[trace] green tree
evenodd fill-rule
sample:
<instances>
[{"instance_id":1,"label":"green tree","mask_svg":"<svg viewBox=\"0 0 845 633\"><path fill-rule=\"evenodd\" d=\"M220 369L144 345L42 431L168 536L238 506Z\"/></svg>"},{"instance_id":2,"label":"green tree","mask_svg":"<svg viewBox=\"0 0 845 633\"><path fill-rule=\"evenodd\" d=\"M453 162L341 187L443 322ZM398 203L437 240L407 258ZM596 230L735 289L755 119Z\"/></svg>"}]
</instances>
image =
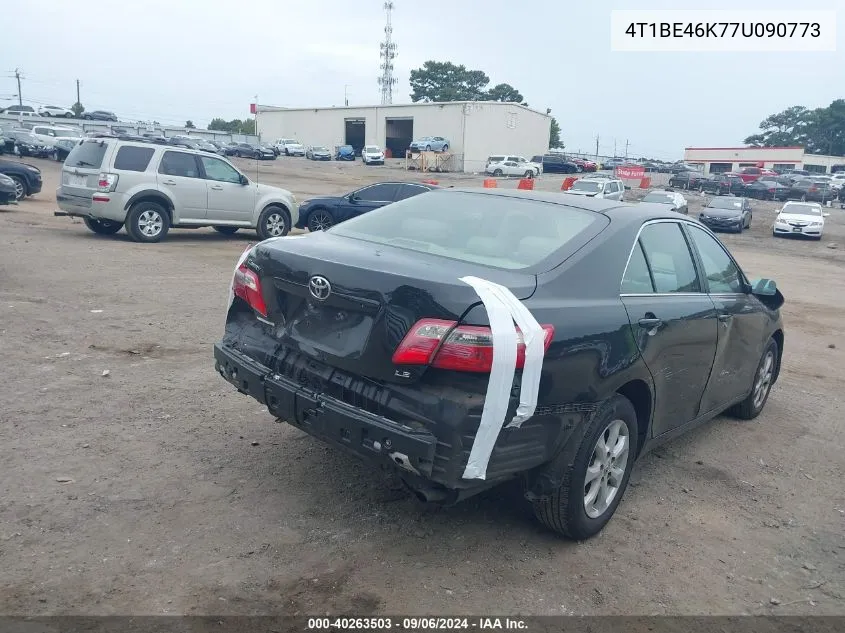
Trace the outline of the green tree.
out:
<instances>
[{"instance_id":1,"label":"green tree","mask_svg":"<svg viewBox=\"0 0 845 633\"><path fill-rule=\"evenodd\" d=\"M803 106L793 106L779 113L771 115L762 121L759 126L762 132L748 137L743 142L748 145L769 147L776 146L805 145L807 141L807 133L812 117L812 112Z\"/></svg>"},{"instance_id":2,"label":"green tree","mask_svg":"<svg viewBox=\"0 0 845 633\"><path fill-rule=\"evenodd\" d=\"M77 102L72 105L71 109L76 117L79 117L85 110L84 106L79 102Z\"/></svg>"},{"instance_id":3,"label":"green tree","mask_svg":"<svg viewBox=\"0 0 845 633\"><path fill-rule=\"evenodd\" d=\"M228 121L218 117L212 119L208 126L208 130L213 130L226 132L234 134L244 134L251 135L255 134L255 120L250 118L242 120L236 119Z\"/></svg>"},{"instance_id":4,"label":"green tree","mask_svg":"<svg viewBox=\"0 0 845 633\"><path fill-rule=\"evenodd\" d=\"M560 126L555 117L552 117L551 120L550 129L549 148L563 148L564 145L560 137L561 130Z\"/></svg>"},{"instance_id":5,"label":"green tree","mask_svg":"<svg viewBox=\"0 0 845 633\"><path fill-rule=\"evenodd\" d=\"M525 105L523 96L514 88L510 84L503 83L495 86L487 91L487 100L503 102L512 102Z\"/></svg>"},{"instance_id":6,"label":"green tree","mask_svg":"<svg viewBox=\"0 0 845 633\"><path fill-rule=\"evenodd\" d=\"M474 100L484 100L486 86L489 82L489 77L481 71L469 70L463 65L458 66L450 62L440 62L429 60L424 63L423 67L410 71L410 85L412 89L411 99L415 102L440 102Z\"/></svg>"},{"instance_id":7,"label":"green tree","mask_svg":"<svg viewBox=\"0 0 845 633\"><path fill-rule=\"evenodd\" d=\"M185 124L185 128L188 129L195 129L196 127L194 123L190 120L187 120Z\"/></svg>"},{"instance_id":8,"label":"green tree","mask_svg":"<svg viewBox=\"0 0 845 633\"><path fill-rule=\"evenodd\" d=\"M241 122L240 129L240 133L248 135L254 135L256 131L255 124L255 120L250 118L251 119L245 119Z\"/></svg>"},{"instance_id":9,"label":"green tree","mask_svg":"<svg viewBox=\"0 0 845 633\"><path fill-rule=\"evenodd\" d=\"M232 128L232 123L239 123L238 119L228 122L222 118L213 118L209 124L207 129L211 130L222 131L231 133L235 131Z\"/></svg>"}]
</instances>

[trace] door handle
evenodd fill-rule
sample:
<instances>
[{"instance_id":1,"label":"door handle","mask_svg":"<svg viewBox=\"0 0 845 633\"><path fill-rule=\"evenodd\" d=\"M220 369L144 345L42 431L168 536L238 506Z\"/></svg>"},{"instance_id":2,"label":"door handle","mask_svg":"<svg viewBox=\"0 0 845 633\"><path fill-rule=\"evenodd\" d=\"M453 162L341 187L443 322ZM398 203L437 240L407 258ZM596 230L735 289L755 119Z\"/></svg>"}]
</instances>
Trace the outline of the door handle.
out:
<instances>
[{"instance_id":1,"label":"door handle","mask_svg":"<svg viewBox=\"0 0 845 633\"><path fill-rule=\"evenodd\" d=\"M731 320L733 315L729 313L722 313L717 315L718 320L721 322L727 322Z\"/></svg>"},{"instance_id":2,"label":"door handle","mask_svg":"<svg viewBox=\"0 0 845 633\"><path fill-rule=\"evenodd\" d=\"M210 187L210 188L214 190L222 190L223 188L222 186L218 185L214 185Z\"/></svg>"},{"instance_id":3,"label":"door handle","mask_svg":"<svg viewBox=\"0 0 845 633\"><path fill-rule=\"evenodd\" d=\"M653 317L649 318L647 317L645 318L641 318L638 322L639 326L645 329L653 329L663 324L663 320L659 318Z\"/></svg>"},{"instance_id":4,"label":"door handle","mask_svg":"<svg viewBox=\"0 0 845 633\"><path fill-rule=\"evenodd\" d=\"M172 180L163 181L163 184L170 185L174 185L178 184L174 181Z\"/></svg>"}]
</instances>

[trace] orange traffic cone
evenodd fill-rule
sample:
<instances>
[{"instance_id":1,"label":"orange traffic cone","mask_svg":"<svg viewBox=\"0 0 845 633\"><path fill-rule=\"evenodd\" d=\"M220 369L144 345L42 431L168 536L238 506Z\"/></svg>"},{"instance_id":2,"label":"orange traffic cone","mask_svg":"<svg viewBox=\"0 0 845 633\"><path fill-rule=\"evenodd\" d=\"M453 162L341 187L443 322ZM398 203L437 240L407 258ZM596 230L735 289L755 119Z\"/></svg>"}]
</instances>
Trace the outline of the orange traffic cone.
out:
<instances>
[{"instance_id":1,"label":"orange traffic cone","mask_svg":"<svg viewBox=\"0 0 845 633\"><path fill-rule=\"evenodd\" d=\"M497 181L494 179L485 179L483 182L483 187L486 188L497 188Z\"/></svg>"},{"instance_id":2,"label":"orange traffic cone","mask_svg":"<svg viewBox=\"0 0 845 633\"><path fill-rule=\"evenodd\" d=\"M522 178L519 182L517 189L526 190L534 190L534 178Z\"/></svg>"},{"instance_id":3,"label":"orange traffic cone","mask_svg":"<svg viewBox=\"0 0 845 633\"><path fill-rule=\"evenodd\" d=\"M563 182L561 187L561 191L564 191L569 190L577 179L573 177L567 177Z\"/></svg>"}]
</instances>

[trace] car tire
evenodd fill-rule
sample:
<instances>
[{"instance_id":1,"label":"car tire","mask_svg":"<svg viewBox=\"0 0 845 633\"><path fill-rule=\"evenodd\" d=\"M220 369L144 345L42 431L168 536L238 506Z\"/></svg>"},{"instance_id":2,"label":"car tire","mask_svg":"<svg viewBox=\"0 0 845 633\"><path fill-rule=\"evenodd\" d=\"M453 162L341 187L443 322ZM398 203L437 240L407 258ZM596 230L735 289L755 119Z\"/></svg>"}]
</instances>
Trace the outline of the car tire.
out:
<instances>
[{"instance_id":1,"label":"car tire","mask_svg":"<svg viewBox=\"0 0 845 633\"><path fill-rule=\"evenodd\" d=\"M567 537L579 540L588 538L600 532L613 515L625 492L638 448L638 422L635 408L627 398L616 394L601 404L587 425L574 456L562 453L552 467L560 470L562 485L547 496L531 501L538 520L548 528ZM615 437L614 445L609 451L606 443ZM610 491L607 484L612 481L617 484ZM590 475L599 471L588 480L588 470ZM625 459L621 468L617 465Z\"/></svg>"},{"instance_id":2,"label":"car tire","mask_svg":"<svg viewBox=\"0 0 845 633\"><path fill-rule=\"evenodd\" d=\"M804 202L808 200L807 199L806 195L802 195L800 199L800 201Z\"/></svg>"},{"instance_id":3,"label":"car tire","mask_svg":"<svg viewBox=\"0 0 845 633\"><path fill-rule=\"evenodd\" d=\"M239 227L229 226L214 226L213 229L218 232L224 235L230 236L235 234L239 229Z\"/></svg>"},{"instance_id":4,"label":"car tire","mask_svg":"<svg viewBox=\"0 0 845 633\"><path fill-rule=\"evenodd\" d=\"M126 231L135 242L154 243L161 241L168 233L170 226L169 215L162 205L156 202L138 202L130 210L125 221Z\"/></svg>"},{"instance_id":5,"label":"car tire","mask_svg":"<svg viewBox=\"0 0 845 633\"><path fill-rule=\"evenodd\" d=\"M87 228L93 232L100 235L113 235L120 231L123 225L120 223L115 221L94 219L89 217L84 217L83 221Z\"/></svg>"},{"instance_id":6,"label":"car tire","mask_svg":"<svg viewBox=\"0 0 845 633\"><path fill-rule=\"evenodd\" d=\"M45 112L38 114L43 117L47 117L48 118L52 116L49 112Z\"/></svg>"},{"instance_id":7,"label":"car tire","mask_svg":"<svg viewBox=\"0 0 845 633\"><path fill-rule=\"evenodd\" d=\"M449 148L448 144L447 144L442 147L441 152L447 152Z\"/></svg>"},{"instance_id":8,"label":"car tire","mask_svg":"<svg viewBox=\"0 0 845 633\"><path fill-rule=\"evenodd\" d=\"M427 145L425 149L425 151L431 151L431 146L429 145Z\"/></svg>"},{"instance_id":9,"label":"car tire","mask_svg":"<svg viewBox=\"0 0 845 633\"><path fill-rule=\"evenodd\" d=\"M258 235L261 240L265 240L274 237L283 237L289 233L291 226L291 220L287 211L280 206L274 205L270 205L264 209L260 215L256 229Z\"/></svg>"},{"instance_id":10,"label":"car tire","mask_svg":"<svg viewBox=\"0 0 845 633\"><path fill-rule=\"evenodd\" d=\"M24 179L19 176L13 175L8 176L14 181L15 185L15 195L16 201L20 202L22 200L28 195L28 188L26 183Z\"/></svg>"},{"instance_id":11,"label":"car tire","mask_svg":"<svg viewBox=\"0 0 845 633\"><path fill-rule=\"evenodd\" d=\"M501 169L495 169L492 175L497 177L502 176L502 172L503 173Z\"/></svg>"},{"instance_id":12,"label":"car tire","mask_svg":"<svg viewBox=\"0 0 845 633\"><path fill-rule=\"evenodd\" d=\"M59 161L59 154L57 150L53 150L51 153L50 158L57 162Z\"/></svg>"},{"instance_id":13,"label":"car tire","mask_svg":"<svg viewBox=\"0 0 845 633\"><path fill-rule=\"evenodd\" d=\"M523 177L527 179L533 179L534 177L534 171L533 169L531 170L527 170L524 175Z\"/></svg>"},{"instance_id":14,"label":"car tire","mask_svg":"<svg viewBox=\"0 0 845 633\"><path fill-rule=\"evenodd\" d=\"M64 115L66 119L67 118L74 118L74 114L72 113L68 113Z\"/></svg>"},{"instance_id":15,"label":"car tire","mask_svg":"<svg viewBox=\"0 0 845 633\"><path fill-rule=\"evenodd\" d=\"M327 229L336 224L331 214L327 209L320 208L312 210L308 217L307 225L310 232L314 232Z\"/></svg>"},{"instance_id":16,"label":"car tire","mask_svg":"<svg viewBox=\"0 0 845 633\"><path fill-rule=\"evenodd\" d=\"M773 383L778 371L779 361L777 343L772 337L764 350L755 372L750 394L743 401L730 408L726 413L740 419L749 420L756 418L763 409L768 398Z\"/></svg>"}]
</instances>

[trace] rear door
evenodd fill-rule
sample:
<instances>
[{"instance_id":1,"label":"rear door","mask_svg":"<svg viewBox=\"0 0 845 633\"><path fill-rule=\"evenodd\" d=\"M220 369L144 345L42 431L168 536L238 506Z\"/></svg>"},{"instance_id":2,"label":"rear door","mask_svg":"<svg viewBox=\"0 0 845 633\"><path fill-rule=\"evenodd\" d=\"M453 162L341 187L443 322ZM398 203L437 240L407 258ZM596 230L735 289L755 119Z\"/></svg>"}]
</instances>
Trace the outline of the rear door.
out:
<instances>
[{"instance_id":1,"label":"rear door","mask_svg":"<svg viewBox=\"0 0 845 633\"><path fill-rule=\"evenodd\" d=\"M378 183L358 190L351 196L342 200L339 206L337 216L338 221L346 220L360 215L393 202L397 194L398 185L394 183Z\"/></svg>"},{"instance_id":2,"label":"rear door","mask_svg":"<svg viewBox=\"0 0 845 633\"><path fill-rule=\"evenodd\" d=\"M714 363L707 389L702 401L702 411L711 410L727 404L746 394L751 386L758 360L762 354L768 317L762 305L748 291L749 285L739 266L716 238L702 228L688 224L685 229L695 250L704 285L716 309L718 325L718 337Z\"/></svg>"},{"instance_id":3,"label":"rear door","mask_svg":"<svg viewBox=\"0 0 845 633\"><path fill-rule=\"evenodd\" d=\"M653 377L655 388L653 435L657 436L694 419L703 412L701 405L712 367L717 343L716 311L712 300L703 290L686 238L679 222L662 220L645 224L633 248L622 282L621 299L626 308L640 352Z\"/></svg>"},{"instance_id":4,"label":"rear door","mask_svg":"<svg viewBox=\"0 0 845 633\"><path fill-rule=\"evenodd\" d=\"M208 211L206 217L211 220L251 222L254 214L256 199L256 188L252 183L245 185L241 184L241 174L227 162L211 156L200 156L199 158L207 190Z\"/></svg>"},{"instance_id":5,"label":"rear door","mask_svg":"<svg viewBox=\"0 0 845 633\"><path fill-rule=\"evenodd\" d=\"M175 216L180 221L205 220L208 212L208 201L206 181L202 178L200 166L195 154L174 150L166 150L163 154L158 168L157 181L160 189L168 194L176 207Z\"/></svg>"},{"instance_id":6,"label":"rear door","mask_svg":"<svg viewBox=\"0 0 845 633\"><path fill-rule=\"evenodd\" d=\"M103 140L97 139L92 139L75 146L69 154L62 167L62 180L60 189L57 195L60 199L63 209L77 211L86 212L90 210L92 202L92 197L98 186L99 174L107 163L106 157L111 146Z\"/></svg>"}]
</instances>

